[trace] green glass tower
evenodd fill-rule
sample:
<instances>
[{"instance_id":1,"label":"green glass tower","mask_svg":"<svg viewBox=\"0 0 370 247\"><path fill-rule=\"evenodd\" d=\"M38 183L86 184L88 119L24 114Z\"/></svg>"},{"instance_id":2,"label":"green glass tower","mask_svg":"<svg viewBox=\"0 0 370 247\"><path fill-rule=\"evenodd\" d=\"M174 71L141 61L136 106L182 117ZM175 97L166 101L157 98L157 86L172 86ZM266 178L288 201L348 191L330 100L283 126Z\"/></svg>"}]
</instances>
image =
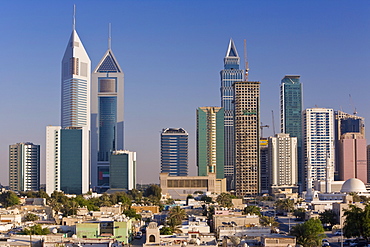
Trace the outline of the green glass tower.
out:
<instances>
[{"instance_id":1,"label":"green glass tower","mask_svg":"<svg viewBox=\"0 0 370 247\"><path fill-rule=\"evenodd\" d=\"M206 176L210 173L216 173L216 178L224 179L224 109L220 107L199 107L197 110L197 156L198 176Z\"/></svg>"},{"instance_id":2,"label":"green glass tower","mask_svg":"<svg viewBox=\"0 0 370 247\"><path fill-rule=\"evenodd\" d=\"M302 109L303 105L302 94L302 85L300 82L300 75L287 75L281 80L280 97L280 123L281 133L290 134L290 137L297 137L298 159L298 184L301 190L304 183L304 172L302 152Z\"/></svg>"}]
</instances>

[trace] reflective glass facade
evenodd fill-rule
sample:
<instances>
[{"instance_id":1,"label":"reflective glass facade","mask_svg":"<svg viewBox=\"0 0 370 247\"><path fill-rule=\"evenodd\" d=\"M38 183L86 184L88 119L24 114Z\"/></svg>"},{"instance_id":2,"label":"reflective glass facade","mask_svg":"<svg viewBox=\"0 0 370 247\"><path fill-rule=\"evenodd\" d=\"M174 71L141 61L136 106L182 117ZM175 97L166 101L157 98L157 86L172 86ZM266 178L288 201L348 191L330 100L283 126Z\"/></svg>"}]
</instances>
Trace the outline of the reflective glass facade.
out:
<instances>
[{"instance_id":1,"label":"reflective glass facade","mask_svg":"<svg viewBox=\"0 0 370 247\"><path fill-rule=\"evenodd\" d=\"M234 93L233 84L238 81L243 81L244 70L239 69L240 59L233 41L230 40L228 48L226 55L224 59L224 69L220 71L221 81L221 105L224 109L224 173L227 180L227 189L229 190L234 189L234 181L235 151L234 124L234 106L233 102L234 98Z\"/></svg>"},{"instance_id":2,"label":"reflective glass facade","mask_svg":"<svg viewBox=\"0 0 370 247\"><path fill-rule=\"evenodd\" d=\"M98 161L109 161L109 157L112 151L116 149L115 144L115 135L117 116L117 97L113 96L109 97L99 97L99 144Z\"/></svg>"}]
</instances>

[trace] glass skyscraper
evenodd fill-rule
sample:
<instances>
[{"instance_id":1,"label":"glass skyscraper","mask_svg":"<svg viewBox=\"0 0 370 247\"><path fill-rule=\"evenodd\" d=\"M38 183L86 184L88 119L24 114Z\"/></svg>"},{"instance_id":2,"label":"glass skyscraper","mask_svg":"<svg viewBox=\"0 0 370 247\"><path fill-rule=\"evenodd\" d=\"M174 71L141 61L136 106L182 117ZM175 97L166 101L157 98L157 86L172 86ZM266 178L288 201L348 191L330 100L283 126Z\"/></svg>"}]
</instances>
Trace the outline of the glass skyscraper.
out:
<instances>
[{"instance_id":1,"label":"glass skyscraper","mask_svg":"<svg viewBox=\"0 0 370 247\"><path fill-rule=\"evenodd\" d=\"M110 158L113 151L124 149L124 75L109 45L108 49L92 74L92 84L91 88L92 92L91 109L91 181L93 189L102 192L109 188L110 180Z\"/></svg>"},{"instance_id":2,"label":"glass skyscraper","mask_svg":"<svg viewBox=\"0 0 370 247\"><path fill-rule=\"evenodd\" d=\"M181 128L167 128L162 130L161 137L161 173L169 173L170 176L188 176L188 134L185 129Z\"/></svg>"},{"instance_id":3,"label":"glass skyscraper","mask_svg":"<svg viewBox=\"0 0 370 247\"><path fill-rule=\"evenodd\" d=\"M216 177L221 179L224 178L224 115L223 108L219 107L199 107L197 110L197 158L198 176L206 176L210 173L216 173Z\"/></svg>"},{"instance_id":4,"label":"glass skyscraper","mask_svg":"<svg viewBox=\"0 0 370 247\"><path fill-rule=\"evenodd\" d=\"M244 70L239 69L240 59L234 43L232 39L230 39L227 51L224 60L224 69L220 71L221 79L221 105L224 109L224 170L225 178L227 178L227 189L229 190L234 189L235 177L234 178L235 156L235 148L234 125L234 94L233 83L239 81L243 81Z\"/></svg>"},{"instance_id":5,"label":"glass skyscraper","mask_svg":"<svg viewBox=\"0 0 370 247\"><path fill-rule=\"evenodd\" d=\"M302 147L302 109L303 105L302 96L302 86L300 82L300 75L287 75L282 79L280 89L280 125L281 133L290 134L290 137L297 137L298 171L298 184L301 190L304 183L304 160L302 156L303 152Z\"/></svg>"}]
</instances>

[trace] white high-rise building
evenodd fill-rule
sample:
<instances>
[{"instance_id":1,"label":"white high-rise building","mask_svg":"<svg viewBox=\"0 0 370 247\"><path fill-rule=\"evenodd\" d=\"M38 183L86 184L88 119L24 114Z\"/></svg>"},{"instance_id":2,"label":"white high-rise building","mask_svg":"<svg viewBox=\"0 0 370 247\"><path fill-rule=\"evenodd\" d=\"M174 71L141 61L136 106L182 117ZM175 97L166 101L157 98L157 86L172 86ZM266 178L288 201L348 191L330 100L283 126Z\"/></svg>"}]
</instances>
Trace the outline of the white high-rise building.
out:
<instances>
[{"instance_id":1,"label":"white high-rise building","mask_svg":"<svg viewBox=\"0 0 370 247\"><path fill-rule=\"evenodd\" d=\"M108 49L99 63L93 72L92 76L91 95L91 183L94 190L103 191L109 188L110 168L110 155L114 150L124 150L124 75L110 47L110 37L109 42Z\"/></svg>"},{"instance_id":2,"label":"white high-rise building","mask_svg":"<svg viewBox=\"0 0 370 247\"><path fill-rule=\"evenodd\" d=\"M335 158L334 139L334 115L333 109L321 108L309 108L303 111L303 136L305 164L305 172L306 190L311 190L313 181L322 180L328 180L333 181L334 177L334 162Z\"/></svg>"},{"instance_id":3,"label":"white high-rise building","mask_svg":"<svg viewBox=\"0 0 370 247\"><path fill-rule=\"evenodd\" d=\"M61 126L47 126L46 129L46 193L49 195L55 191L60 191L60 156L59 158L60 150L60 132Z\"/></svg>"},{"instance_id":4,"label":"white high-rise building","mask_svg":"<svg viewBox=\"0 0 370 247\"><path fill-rule=\"evenodd\" d=\"M288 134L276 134L276 137L269 137L269 148L269 156L270 170L270 179L271 191L273 192L279 189L287 188L298 189L298 167L297 144L297 137L292 137Z\"/></svg>"}]
</instances>

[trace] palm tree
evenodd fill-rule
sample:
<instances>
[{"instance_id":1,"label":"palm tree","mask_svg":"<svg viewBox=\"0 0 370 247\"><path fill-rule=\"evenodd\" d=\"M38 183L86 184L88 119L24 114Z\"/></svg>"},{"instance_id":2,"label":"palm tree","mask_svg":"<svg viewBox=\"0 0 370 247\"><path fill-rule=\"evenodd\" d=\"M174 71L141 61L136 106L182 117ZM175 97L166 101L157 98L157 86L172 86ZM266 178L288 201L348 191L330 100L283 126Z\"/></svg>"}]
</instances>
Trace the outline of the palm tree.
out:
<instances>
[{"instance_id":1,"label":"palm tree","mask_svg":"<svg viewBox=\"0 0 370 247\"><path fill-rule=\"evenodd\" d=\"M276 201L275 204L278 211L289 212L291 212L294 208L294 201L288 198L287 199L281 200Z\"/></svg>"},{"instance_id":2,"label":"palm tree","mask_svg":"<svg viewBox=\"0 0 370 247\"><path fill-rule=\"evenodd\" d=\"M260 224L263 226L270 226L271 230L274 228L275 228L279 227L279 223L272 217L265 216L261 216L260 219Z\"/></svg>"},{"instance_id":3,"label":"palm tree","mask_svg":"<svg viewBox=\"0 0 370 247\"><path fill-rule=\"evenodd\" d=\"M169 216L171 218L173 218L180 222L181 225L182 220L186 218L186 214L184 209L183 209L179 206L174 206L176 207L172 207L170 211Z\"/></svg>"},{"instance_id":4,"label":"palm tree","mask_svg":"<svg viewBox=\"0 0 370 247\"><path fill-rule=\"evenodd\" d=\"M224 192L222 193L216 198L216 202L222 207L232 207L233 205L232 200L232 196L229 194Z\"/></svg>"},{"instance_id":5,"label":"palm tree","mask_svg":"<svg viewBox=\"0 0 370 247\"><path fill-rule=\"evenodd\" d=\"M250 214L250 215L254 214L259 216L261 215L260 208L254 205L250 205L244 208L244 214Z\"/></svg>"}]
</instances>

